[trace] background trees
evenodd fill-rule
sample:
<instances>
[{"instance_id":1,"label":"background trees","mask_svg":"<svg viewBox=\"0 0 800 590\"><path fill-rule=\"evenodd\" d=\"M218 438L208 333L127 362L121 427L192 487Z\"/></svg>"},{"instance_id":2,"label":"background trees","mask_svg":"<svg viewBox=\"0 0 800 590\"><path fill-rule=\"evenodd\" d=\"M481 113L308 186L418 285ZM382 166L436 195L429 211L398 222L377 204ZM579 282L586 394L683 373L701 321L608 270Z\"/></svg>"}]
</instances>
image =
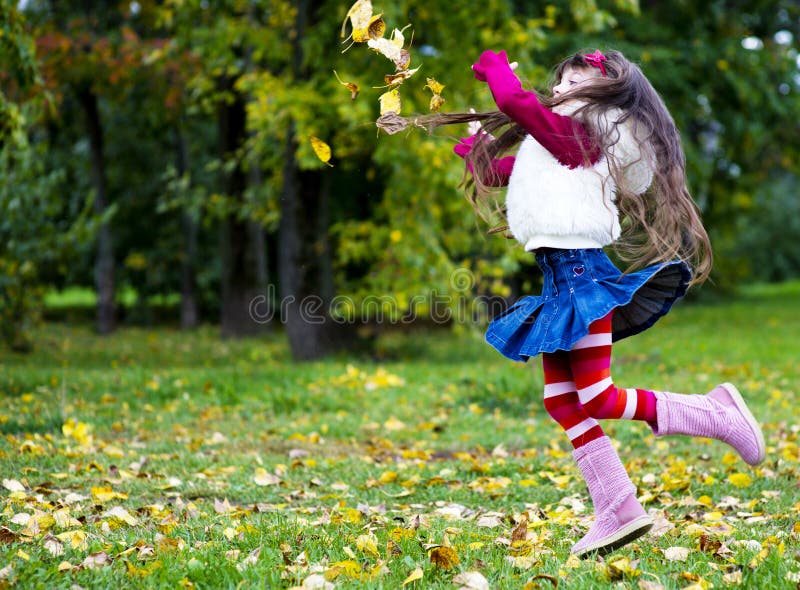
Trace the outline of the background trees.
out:
<instances>
[{"instance_id":1,"label":"background trees","mask_svg":"<svg viewBox=\"0 0 800 590\"><path fill-rule=\"evenodd\" d=\"M295 358L315 358L351 342L352 328L333 320L431 315L429 293L444 295L451 306L477 294L510 297L534 287L538 276L529 258L500 237L487 235L456 188L462 169L449 150L459 130L443 130L430 137L418 129L379 138L374 125L383 78L394 66L361 44L343 53L339 31L350 3L266 0L94 2L3 2L3 120L4 149L13 134L28 145L28 165L7 164L1 178L4 213L15 209L51 229L55 243L4 215L4 241L2 260L35 261L38 285L86 285L97 293L97 330L106 333L118 322L154 322L157 300L187 328L203 320L219 322L223 336L249 335L282 318ZM798 275L800 267L793 247L800 229L785 212L796 211L798 91L797 43L800 9L788 1L690 3L576 0L547 2L452 2L401 0L391 3L373 2L391 29L410 25L412 65L422 69L402 86L403 114L427 112L430 93L423 88L428 75L445 84L443 110L492 107L487 89L474 82L468 65L483 48L505 48L521 65L518 73L532 86L543 88L551 65L579 47L617 47L640 63L669 106L685 138L691 182L717 250L717 288L751 277L775 280ZM325 139L333 148L333 169L316 159L308 142L311 135ZM362 88L355 101L332 73ZM121 293L133 294L136 303L119 307ZM91 235L90 217L96 229L88 248L76 238ZM25 302L35 290L21 289L15 300ZM26 245L12 256L10 243ZM13 277L6 262L3 281ZM36 83L35 61L43 77Z\"/></svg>"}]
</instances>

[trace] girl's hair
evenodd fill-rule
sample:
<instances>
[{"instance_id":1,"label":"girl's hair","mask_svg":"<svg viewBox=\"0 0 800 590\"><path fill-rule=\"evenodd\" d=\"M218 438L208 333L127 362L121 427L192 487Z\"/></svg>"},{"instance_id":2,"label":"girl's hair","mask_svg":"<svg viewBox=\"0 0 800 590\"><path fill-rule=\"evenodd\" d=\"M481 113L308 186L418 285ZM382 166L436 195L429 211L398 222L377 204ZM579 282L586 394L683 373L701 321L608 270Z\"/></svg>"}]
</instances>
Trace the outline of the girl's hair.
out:
<instances>
[{"instance_id":1,"label":"girl's hair","mask_svg":"<svg viewBox=\"0 0 800 590\"><path fill-rule=\"evenodd\" d=\"M685 158L680 137L673 120L659 95L638 67L617 51L609 51L603 64L607 76L595 78L564 95L552 96L552 88L559 84L566 68L592 68L581 53L576 53L556 66L549 96L537 95L542 104L551 108L572 100L580 105L571 116L576 120L586 123L594 144L583 152L585 164L590 166L590 154L599 152L605 157L617 188L616 202L622 217L622 235L614 245L619 257L634 269L678 258L687 261L694 269L693 283L703 282L710 273L712 261L710 241L702 224L699 213L686 185ZM465 175L462 185L476 212L488 221L497 212L504 216L504 209L496 200L496 191L491 188L492 159L520 143L528 133L500 110L487 113L436 114L417 118L414 123L430 130L443 125L480 121L486 134L477 137L467 158L473 172ZM650 153L655 160L653 183L644 195L637 195L628 188L623 176L625 170L612 152L621 135L616 126L628 122L644 158ZM605 120L603 115L612 109L619 109L621 116L609 117L608 124L596 125L591 123ZM488 134L497 135L493 142ZM503 231L508 226L491 231Z\"/></svg>"}]
</instances>

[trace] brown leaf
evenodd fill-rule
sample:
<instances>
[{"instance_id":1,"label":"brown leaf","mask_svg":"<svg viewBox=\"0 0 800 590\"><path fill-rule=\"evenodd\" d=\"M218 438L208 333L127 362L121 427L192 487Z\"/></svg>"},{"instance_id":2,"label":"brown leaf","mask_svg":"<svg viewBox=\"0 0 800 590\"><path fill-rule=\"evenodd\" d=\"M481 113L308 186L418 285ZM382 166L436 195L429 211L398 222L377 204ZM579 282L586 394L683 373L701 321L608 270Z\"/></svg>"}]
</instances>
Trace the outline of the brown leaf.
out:
<instances>
[{"instance_id":1,"label":"brown leaf","mask_svg":"<svg viewBox=\"0 0 800 590\"><path fill-rule=\"evenodd\" d=\"M512 530L511 538L512 542L517 541L523 541L527 538L528 526L528 522L526 518L523 518L521 522Z\"/></svg>"},{"instance_id":2,"label":"brown leaf","mask_svg":"<svg viewBox=\"0 0 800 590\"><path fill-rule=\"evenodd\" d=\"M376 121L376 126L388 134L392 135L401 131L407 128L409 124L407 120L393 111L388 111L380 116Z\"/></svg>"},{"instance_id":3,"label":"brown leaf","mask_svg":"<svg viewBox=\"0 0 800 590\"><path fill-rule=\"evenodd\" d=\"M11 530L6 527L0 527L0 543L11 544L16 542L19 540L19 536Z\"/></svg>"},{"instance_id":4,"label":"brown leaf","mask_svg":"<svg viewBox=\"0 0 800 590\"><path fill-rule=\"evenodd\" d=\"M351 100L355 100L358 95L360 91L359 86L352 82L347 82L343 81L339 78L338 73L334 70L335 75L340 84L346 87L351 93Z\"/></svg>"}]
</instances>

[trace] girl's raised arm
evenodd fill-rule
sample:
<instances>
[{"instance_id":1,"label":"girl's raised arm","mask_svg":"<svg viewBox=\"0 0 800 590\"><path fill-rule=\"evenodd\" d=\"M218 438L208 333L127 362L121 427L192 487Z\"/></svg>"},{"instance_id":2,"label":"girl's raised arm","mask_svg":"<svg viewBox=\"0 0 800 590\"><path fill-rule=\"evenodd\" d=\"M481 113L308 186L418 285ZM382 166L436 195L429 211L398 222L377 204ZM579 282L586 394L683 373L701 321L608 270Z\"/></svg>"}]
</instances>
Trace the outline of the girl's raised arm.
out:
<instances>
[{"instance_id":1,"label":"girl's raised arm","mask_svg":"<svg viewBox=\"0 0 800 590\"><path fill-rule=\"evenodd\" d=\"M599 158L599 154L591 139L589 132L582 124L569 117L557 114L553 112L540 103L535 93L523 89L519 80L511 68L505 52L484 51L477 62L472 66L476 79L487 82L499 110L506 114L521 126L565 166L575 168L584 164L584 154L588 152L590 162L595 163Z\"/></svg>"}]
</instances>

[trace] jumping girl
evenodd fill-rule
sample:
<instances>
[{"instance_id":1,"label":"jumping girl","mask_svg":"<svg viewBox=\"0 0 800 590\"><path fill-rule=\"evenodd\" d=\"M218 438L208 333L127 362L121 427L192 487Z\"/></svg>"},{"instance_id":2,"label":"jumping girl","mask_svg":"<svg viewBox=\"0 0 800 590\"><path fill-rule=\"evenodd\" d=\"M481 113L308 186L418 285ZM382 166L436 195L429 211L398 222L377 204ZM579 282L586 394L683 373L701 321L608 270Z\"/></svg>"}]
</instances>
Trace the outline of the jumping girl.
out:
<instances>
[{"instance_id":1,"label":"jumping girl","mask_svg":"<svg viewBox=\"0 0 800 590\"><path fill-rule=\"evenodd\" d=\"M731 445L750 466L764 461L765 447L761 429L733 384L724 383L705 395L688 395L615 386L610 371L612 343L651 327L691 285L707 279L711 266L711 246L685 181L685 156L673 119L640 68L615 51L575 54L557 65L550 97L524 90L504 52L485 51L472 67L477 80L487 83L499 110L491 113L442 114L425 121L427 127L472 121L473 135L460 141L454 151L465 159L468 169L467 192L477 211L484 214L495 193L491 188L508 185L503 212L512 236L533 253L545 279L541 296L524 296L491 323L485 339L510 360L524 361L541 353L544 372L544 404L548 413L565 431L574 448L573 455L589 489L595 512L593 527L572 548L573 554L607 553L645 534L654 524L635 496L636 489L597 419L630 419L646 421L656 435L681 434L714 438ZM630 268L623 274L608 258L602 248L612 245ZM516 156L502 155L519 144Z\"/></svg>"}]
</instances>

